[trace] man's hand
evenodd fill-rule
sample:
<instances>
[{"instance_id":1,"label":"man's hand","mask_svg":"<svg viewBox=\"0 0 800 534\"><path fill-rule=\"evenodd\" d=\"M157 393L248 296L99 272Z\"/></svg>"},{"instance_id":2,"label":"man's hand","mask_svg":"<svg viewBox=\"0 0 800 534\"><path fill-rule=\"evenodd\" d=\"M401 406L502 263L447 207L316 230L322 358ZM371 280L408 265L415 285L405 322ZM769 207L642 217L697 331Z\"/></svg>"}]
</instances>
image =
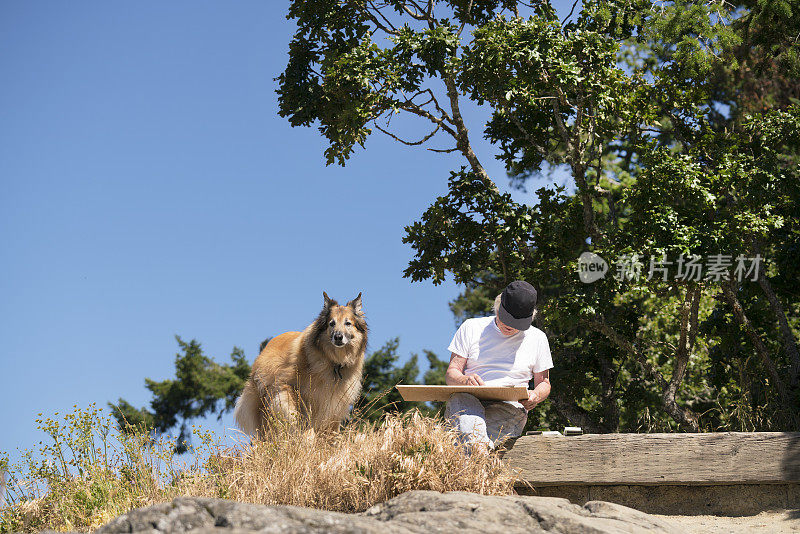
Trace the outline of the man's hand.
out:
<instances>
[{"instance_id":1,"label":"man's hand","mask_svg":"<svg viewBox=\"0 0 800 534\"><path fill-rule=\"evenodd\" d=\"M463 385L477 386L481 386L485 385L481 377L476 374L470 374L468 375L464 375L464 381Z\"/></svg>"},{"instance_id":2,"label":"man's hand","mask_svg":"<svg viewBox=\"0 0 800 534\"><path fill-rule=\"evenodd\" d=\"M528 390L528 399L520 401L520 403L526 410L530 410L534 408L541 400L539 395L536 391L532 390Z\"/></svg>"},{"instance_id":3,"label":"man's hand","mask_svg":"<svg viewBox=\"0 0 800 534\"><path fill-rule=\"evenodd\" d=\"M467 363L467 359L451 352L451 359L445 377L445 381L447 385L460 385L481 386L485 385L481 377L476 374L465 374L464 371Z\"/></svg>"}]
</instances>

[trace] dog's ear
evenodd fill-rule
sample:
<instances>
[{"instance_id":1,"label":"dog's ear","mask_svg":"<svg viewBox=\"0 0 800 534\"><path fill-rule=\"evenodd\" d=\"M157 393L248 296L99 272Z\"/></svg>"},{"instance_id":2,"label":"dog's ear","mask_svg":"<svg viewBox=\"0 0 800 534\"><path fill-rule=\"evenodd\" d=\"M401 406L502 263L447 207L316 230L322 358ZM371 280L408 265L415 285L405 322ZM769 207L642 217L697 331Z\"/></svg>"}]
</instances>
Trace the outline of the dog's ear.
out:
<instances>
[{"instance_id":1,"label":"dog's ear","mask_svg":"<svg viewBox=\"0 0 800 534\"><path fill-rule=\"evenodd\" d=\"M325 309L330 308L335 305L337 305L337 301L334 300L329 297L326 292L323 291L324 303L324 307Z\"/></svg>"},{"instance_id":2,"label":"dog's ear","mask_svg":"<svg viewBox=\"0 0 800 534\"><path fill-rule=\"evenodd\" d=\"M361 315L363 314L362 301L361 297L362 293L360 292L356 298L346 304L354 310L356 314Z\"/></svg>"}]
</instances>

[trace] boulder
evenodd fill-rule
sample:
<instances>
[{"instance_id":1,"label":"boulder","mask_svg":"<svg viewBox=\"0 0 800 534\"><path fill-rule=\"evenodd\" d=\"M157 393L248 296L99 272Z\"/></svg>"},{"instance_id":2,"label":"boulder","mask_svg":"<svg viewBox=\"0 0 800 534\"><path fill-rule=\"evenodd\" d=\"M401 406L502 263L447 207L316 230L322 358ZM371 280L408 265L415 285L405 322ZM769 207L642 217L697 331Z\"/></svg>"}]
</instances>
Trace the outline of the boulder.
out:
<instances>
[{"instance_id":1,"label":"boulder","mask_svg":"<svg viewBox=\"0 0 800 534\"><path fill-rule=\"evenodd\" d=\"M499 533L506 534L540 532L577 533L679 533L683 530L663 520L624 506L602 501L591 501L580 507L563 498L527 496L488 496L464 492L410 491L358 514L348 514L291 506L267 506L211 498L181 497L170 502L134 510L109 522L96 532L100 534L131 533L167 533L190 532L194 534L240 534L256 532L269 533L374 533L385 534L449 532Z\"/></svg>"}]
</instances>

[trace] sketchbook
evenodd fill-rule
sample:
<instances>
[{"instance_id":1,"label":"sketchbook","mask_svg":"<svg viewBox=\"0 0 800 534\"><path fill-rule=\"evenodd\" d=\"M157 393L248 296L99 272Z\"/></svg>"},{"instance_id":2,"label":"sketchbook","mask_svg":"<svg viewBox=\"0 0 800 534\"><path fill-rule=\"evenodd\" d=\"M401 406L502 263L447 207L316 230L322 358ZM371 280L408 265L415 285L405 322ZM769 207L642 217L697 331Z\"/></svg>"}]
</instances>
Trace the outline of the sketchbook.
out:
<instances>
[{"instance_id":1,"label":"sketchbook","mask_svg":"<svg viewBox=\"0 0 800 534\"><path fill-rule=\"evenodd\" d=\"M449 385L397 385L396 387L405 401L447 401L452 394L462 392L469 393L482 400L515 401L524 400L528 398L527 388L523 386L471 386Z\"/></svg>"}]
</instances>

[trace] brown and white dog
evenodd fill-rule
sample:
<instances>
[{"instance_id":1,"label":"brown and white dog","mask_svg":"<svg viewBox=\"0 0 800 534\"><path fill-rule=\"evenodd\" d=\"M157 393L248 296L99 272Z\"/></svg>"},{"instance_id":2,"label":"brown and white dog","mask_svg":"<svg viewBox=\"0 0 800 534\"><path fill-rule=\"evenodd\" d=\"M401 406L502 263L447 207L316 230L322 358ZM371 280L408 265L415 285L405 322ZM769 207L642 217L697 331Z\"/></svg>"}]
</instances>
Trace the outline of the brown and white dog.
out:
<instances>
[{"instance_id":1,"label":"brown and white dog","mask_svg":"<svg viewBox=\"0 0 800 534\"><path fill-rule=\"evenodd\" d=\"M309 424L316 431L337 430L360 393L368 330L362 307L361 294L342 307L323 292L324 306L316 320L301 332L287 332L270 339L262 348L252 367L251 374L235 406L234 417L242 432L255 436L269 428L271 422L280 419Z\"/></svg>"}]
</instances>

